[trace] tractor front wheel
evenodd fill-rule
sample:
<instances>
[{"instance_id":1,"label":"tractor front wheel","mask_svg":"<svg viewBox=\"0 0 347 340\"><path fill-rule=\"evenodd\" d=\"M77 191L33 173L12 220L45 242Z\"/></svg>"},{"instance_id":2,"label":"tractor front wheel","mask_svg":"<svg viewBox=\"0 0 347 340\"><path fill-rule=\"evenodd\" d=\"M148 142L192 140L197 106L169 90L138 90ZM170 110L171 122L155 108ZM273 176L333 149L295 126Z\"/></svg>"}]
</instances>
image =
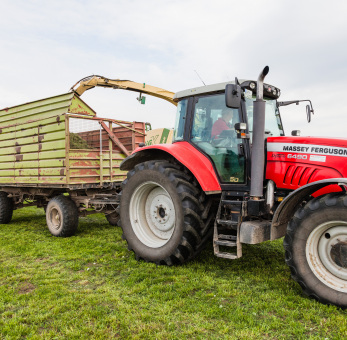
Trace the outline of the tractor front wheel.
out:
<instances>
[{"instance_id":1,"label":"tractor front wheel","mask_svg":"<svg viewBox=\"0 0 347 340\"><path fill-rule=\"evenodd\" d=\"M210 206L206 197L192 176L188 171L184 171L180 166L164 161L149 161L140 164L130 171L122 186L122 196L120 206L121 226L123 230L123 236L127 240L129 249L134 251L136 258L160 264L170 265L184 263L198 254L209 237L211 229L210 224L207 220L207 210Z\"/></svg>"},{"instance_id":2,"label":"tractor front wheel","mask_svg":"<svg viewBox=\"0 0 347 340\"><path fill-rule=\"evenodd\" d=\"M304 207L298 210L289 224L285 238L284 243L286 262L290 268L293 279L299 283L305 293L309 296L323 303L336 305L343 308L347 308L347 195L337 194L330 194L325 196L316 198L307 203Z\"/></svg>"}]
</instances>

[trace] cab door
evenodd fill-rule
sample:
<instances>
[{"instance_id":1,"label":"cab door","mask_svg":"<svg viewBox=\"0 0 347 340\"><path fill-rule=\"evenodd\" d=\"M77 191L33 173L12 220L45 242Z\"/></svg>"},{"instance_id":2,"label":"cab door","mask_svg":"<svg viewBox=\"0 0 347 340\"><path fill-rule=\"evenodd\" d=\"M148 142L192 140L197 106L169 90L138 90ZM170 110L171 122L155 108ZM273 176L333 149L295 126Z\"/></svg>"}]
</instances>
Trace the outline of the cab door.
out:
<instances>
[{"instance_id":1,"label":"cab door","mask_svg":"<svg viewBox=\"0 0 347 340\"><path fill-rule=\"evenodd\" d=\"M243 140L237 137L234 127L235 123L241 122L241 113L239 109L232 109L225 106L225 96L224 92L215 94L195 97L191 118L191 127L189 141L211 159L221 182L227 184L245 184L246 180L245 159L243 144Z\"/></svg>"}]
</instances>

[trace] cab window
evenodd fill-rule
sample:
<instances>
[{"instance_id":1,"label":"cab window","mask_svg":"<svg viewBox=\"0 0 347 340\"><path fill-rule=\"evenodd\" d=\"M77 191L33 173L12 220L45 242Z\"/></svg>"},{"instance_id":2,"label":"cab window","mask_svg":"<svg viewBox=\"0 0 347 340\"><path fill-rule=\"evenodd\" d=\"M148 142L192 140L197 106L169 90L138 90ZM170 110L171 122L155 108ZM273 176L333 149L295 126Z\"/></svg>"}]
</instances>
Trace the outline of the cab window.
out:
<instances>
[{"instance_id":1,"label":"cab window","mask_svg":"<svg viewBox=\"0 0 347 340\"><path fill-rule=\"evenodd\" d=\"M238 144L242 143L242 139L238 139L234 127L235 123L240 122L239 110L226 107L225 102L225 93L200 97L195 104L191 134L191 141L206 153L213 161L222 182L233 183L243 183L245 179L244 173L245 163L244 156L238 154Z\"/></svg>"},{"instance_id":2,"label":"cab window","mask_svg":"<svg viewBox=\"0 0 347 340\"><path fill-rule=\"evenodd\" d=\"M175 124L174 135L174 141L178 141L183 140L184 132L184 130L186 119L188 104L188 99L183 99L178 103L177 108L176 120Z\"/></svg>"}]
</instances>

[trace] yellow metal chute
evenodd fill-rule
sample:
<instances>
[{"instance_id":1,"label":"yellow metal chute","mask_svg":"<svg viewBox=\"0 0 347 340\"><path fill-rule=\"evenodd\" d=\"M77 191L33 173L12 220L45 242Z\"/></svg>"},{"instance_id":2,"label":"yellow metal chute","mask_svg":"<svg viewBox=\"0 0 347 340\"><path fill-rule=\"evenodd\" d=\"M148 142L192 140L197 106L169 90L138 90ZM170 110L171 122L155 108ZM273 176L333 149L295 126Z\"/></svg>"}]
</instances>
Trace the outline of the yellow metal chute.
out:
<instances>
[{"instance_id":1,"label":"yellow metal chute","mask_svg":"<svg viewBox=\"0 0 347 340\"><path fill-rule=\"evenodd\" d=\"M177 104L173 99L174 93L161 88L156 87L143 83L139 83L128 80L110 79L100 76L93 75L82 79L73 86L71 90L81 96L85 91L93 88L97 86L103 87L107 87L115 89L120 89L132 91L140 93L140 100L142 94L146 94L163 99L167 101L176 106Z\"/></svg>"}]
</instances>

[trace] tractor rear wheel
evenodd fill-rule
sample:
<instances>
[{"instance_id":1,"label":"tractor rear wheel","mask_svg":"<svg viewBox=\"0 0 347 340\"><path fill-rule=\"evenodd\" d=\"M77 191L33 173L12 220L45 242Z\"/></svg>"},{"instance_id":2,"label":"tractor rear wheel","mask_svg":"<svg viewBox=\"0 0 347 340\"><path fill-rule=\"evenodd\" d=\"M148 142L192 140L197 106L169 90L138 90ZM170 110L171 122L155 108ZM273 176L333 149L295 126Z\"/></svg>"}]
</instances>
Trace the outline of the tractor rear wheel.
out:
<instances>
[{"instance_id":1,"label":"tractor rear wheel","mask_svg":"<svg viewBox=\"0 0 347 340\"><path fill-rule=\"evenodd\" d=\"M302 208L297 211L288 226L284 242L285 254L286 262L290 268L293 279L300 284L305 294L323 303L336 305L343 308L347 308L347 195L335 193L313 199Z\"/></svg>"},{"instance_id":2,"label":"tractor rear wheel","mask_svg":"<svg viewBox=\"0 0 347 340\"><path fill-rule=\"evenodd\" d=\"M46 220L48 228L52 235L58 237L68 237L73 235L76 233L78 225L78 209L75 203L68 197L63 195L59 195L50 200L47 206L46 213Z\"/></svg>"},{"instance_id":3,"label":"tractor rear wheel","mask_svg":"<svg viewBox=\"0 0 347 340\"><path fill-rule=\"evenodd\" d=\"M10 198L9 198L7 193L2 191L0 191L0 224L7 224L11 221L13 212L13 205L14 207L13 200Z\"/></svg>"},{"instance_id":4,"label":"tractor rear wheel","mask_svg":"<svg viewBox=\"0 0 347 340\"><path fill-rule=\"evenodd\" d=\"M148 161L137 165L128 173L127 178L122 185L122 194L120 206L121 226L123 230L123 235L128 244L128 248L134 251L136 258L165 265L181 264L195 257L202 249L212 232L210 221L213 220L213 214L208 214L211 204L191 174L186 171L178 165L165 161ZM209 215L210 220L206 220Z\"/></svg>"}]
</instances>

